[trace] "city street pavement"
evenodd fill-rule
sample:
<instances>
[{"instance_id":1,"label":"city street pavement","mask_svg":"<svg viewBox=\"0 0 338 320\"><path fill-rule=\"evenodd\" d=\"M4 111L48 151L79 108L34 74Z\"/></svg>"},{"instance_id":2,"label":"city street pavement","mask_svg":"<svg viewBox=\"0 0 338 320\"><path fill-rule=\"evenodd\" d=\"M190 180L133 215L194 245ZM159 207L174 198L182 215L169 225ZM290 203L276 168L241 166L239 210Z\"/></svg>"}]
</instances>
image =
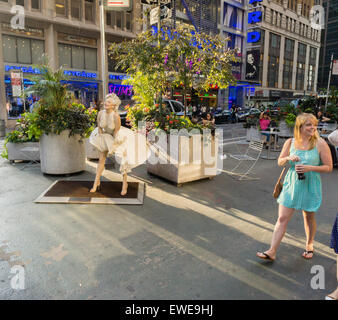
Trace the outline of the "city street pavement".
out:
<instances>
[{"instance_id":1,"label":"city street pavement","mask_svg":"<svg viewBox=\"0 0 338 320\"><path fill-rule=\"evenodd\" d=\"M274 184L280 173L276 160L259 160L253 172L261 180L253 181L237 181L224 172L213 179L188 183L179 188L161 179L148 175L144 165L134 170L129 181L145 181L146 193L143 206L123 205L96 205L36 204L32 202L59 177L43 175L38 167L30 166L21 171L23 163L11 164L1 158L0 163L0 299L203 299L324 299L325 294L332 291L336 283L336 257L329 245L332 224L338 210L337 201L337 182L338 170L322 175L323 187L323 203L317 215L318 228L313 260L306 260L301 257L305 242L302 212L296 212L288 227L287 233L274 263L263 261L255 256L256 251L267 249L277 217L277 202L272 196ZM248 145L231 143L230 139L245 136L245 131L240 124L223 126L225 133L224 154L244 152ZM24 265L25 290L11 289L11 269L16 265ZM325 290L315 290L311 288L311 279L315 276L310 269L317 265L323 266L325 271ZM84 179L94 179L96 163L87 161L87 172L64 178L69 180ZM121 181L121 177L114 168L104 171L105 179ZM227 156L224 160L224 171L229 170L237 163ZM4 140L0 140L1 149Z\"/></svg>"}]
</instances>

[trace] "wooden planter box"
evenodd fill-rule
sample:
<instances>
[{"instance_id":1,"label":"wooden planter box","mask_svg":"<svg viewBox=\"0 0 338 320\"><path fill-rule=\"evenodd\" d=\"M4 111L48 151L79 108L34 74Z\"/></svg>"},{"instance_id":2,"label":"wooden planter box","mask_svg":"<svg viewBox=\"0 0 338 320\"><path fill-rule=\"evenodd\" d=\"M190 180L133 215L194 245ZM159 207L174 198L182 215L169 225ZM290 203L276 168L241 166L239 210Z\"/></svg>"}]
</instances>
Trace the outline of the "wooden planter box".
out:
<instances>
[{"instance_id":1,"label":"wooden planter box","mask_svg":"<svg viewBox=\"0 0 338 320\"><path fill-rule=\"evenodd\" d=\"M178 141L172 149L170 147L170 141L167 142L167 150L153 145L151 149L151 156L156 155L160 161L158 163L152 164L150 159L148 157L147 166L148 173L161 177L174 183L179 186L183 183L209 178L213 178L217 173L218 149L218 140L213 138L204 143L202 138L199 142L196 138L180 136ZM210 156L204 159L203 154L205 152L209 152ZM200 159L199 163L195 159Z\"/></svg>"},{"instance_id":2,"label":"wooden planter box","mask_svg":"<svg viewBox=\"0 0 338 320\"><path fill-rule=\"evenodd\" d=\"M39 148L39 142L32 142L16 143L12 143L8 142L7 144L8 154L8 160L12 162L16 160L31 161L29 160L39 161L40 157L39 152L34 152L30 153L26 152L23 152L22 149L29 147Z\"/></svg>"}]
</instances>

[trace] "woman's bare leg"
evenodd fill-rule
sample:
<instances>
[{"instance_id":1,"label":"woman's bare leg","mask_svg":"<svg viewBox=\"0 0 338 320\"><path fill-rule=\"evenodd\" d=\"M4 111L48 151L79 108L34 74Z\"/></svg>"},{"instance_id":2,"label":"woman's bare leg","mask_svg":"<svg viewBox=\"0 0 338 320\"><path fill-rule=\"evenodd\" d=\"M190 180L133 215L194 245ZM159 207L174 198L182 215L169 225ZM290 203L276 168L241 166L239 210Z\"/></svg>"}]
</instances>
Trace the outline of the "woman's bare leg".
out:
<instances>
[{"instance_id":1,"label":"woman's bare leg","mask_svg":"<svg viewBox=\"0 0 338 320\"><path fill-rule=\"evenodd\" d=\"M105 168L105 162L107 157L107 153L109 152L100 152L98 165L97 167L95 180L92 189L89 191L93 193L96 192L97 187L100 185L100 178Z\"/></svg>"},{"instance_id":2,"label":"woman's bare leg","mask_svg":"<svg viewBox=\"0 0 338 320\"><path fill-rule=\"evenodd\" d=\"M265 252L271 259L275 259L277 250L285 234L287 226L294 212L294 209L285 207L284 206L280 204L279 207L279 214L278 219L275 226L271 242L271 244L270 248L266 251ZM263 253L259 252L258 251L257 256L262 258L266 258Z\"/></svg>"},{"instance_id":3,"label":"woman's bare leg","mask_svg":"<svg viewBox=\"0 0 338 320\"><path fill-rule=\"evenodd\" d=\"M317 226L315 218L315 213L313 212L309 212L303 211L304 225L306 236L306 251L313 251L314 240L317 228ZM313 257L313 253L307 253L303 252L303 257L309 259Z\"/></svg>"},{"instance_id":4,"label":"woman's bare leg","mask_svg":"<svg viewBox=\"0 0 338 320\"><path fill-rule=\"evenodd\" d=\"M121 195L123 196L127 194L128 185L127 180L127 173L123 173L123 181Z\"/></svg>"}]
</instances>

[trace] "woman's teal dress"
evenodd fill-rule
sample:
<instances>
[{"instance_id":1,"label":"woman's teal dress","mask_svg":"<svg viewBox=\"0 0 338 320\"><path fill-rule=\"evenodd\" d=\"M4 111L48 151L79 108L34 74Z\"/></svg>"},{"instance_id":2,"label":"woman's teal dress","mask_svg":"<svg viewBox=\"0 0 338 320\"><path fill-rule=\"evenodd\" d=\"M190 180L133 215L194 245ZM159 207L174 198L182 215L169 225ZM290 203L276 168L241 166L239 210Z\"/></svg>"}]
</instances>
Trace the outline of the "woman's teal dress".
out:
<instances>
[{"instance_id":1,"label":"woman's teal dress","mask_svg":"<svg viewBox=\"0 0 338 320\"><path fill-rule=\"evenodd\" d=\"M305 180L298 180L298 175L295 169L295 165L300 163L307 165L317 166L321 165L321 161L317 146L311 150L299 150L294 147L294 140L293 138L290 150L290 154L299 156L301 160L297 163L289 161L290 167L285 177L281 194L278 198L278 203L286 207L309 212L316 212L320 207L322 200L322 187L320 175L319 173L311 171L305 173Z\"/></svg>"}]
</instances>

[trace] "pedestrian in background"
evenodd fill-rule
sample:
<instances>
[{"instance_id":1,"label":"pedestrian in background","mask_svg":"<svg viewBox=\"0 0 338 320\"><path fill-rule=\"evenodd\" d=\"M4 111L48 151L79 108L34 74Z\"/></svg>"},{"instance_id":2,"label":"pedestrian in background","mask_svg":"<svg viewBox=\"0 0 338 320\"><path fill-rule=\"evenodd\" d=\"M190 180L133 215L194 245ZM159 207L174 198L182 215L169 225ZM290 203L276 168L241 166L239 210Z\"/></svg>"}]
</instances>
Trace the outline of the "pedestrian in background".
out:
<instances>
[{"instance_id":1,"label":"pedestrian in background","mask_svg":"<svg viewBox=\"0 0 338 320\"><path fill-rule=\"evenodd\" d=\"M306 246L304 251L302 257L306 259L312 259L314 252L314 241L316 230L315 212L317 212L322 202L322 190L320 173L327 173L332 171L332 160L329 147L325 141L319 137L317 129L318 121L313 114L304 113L297 116L294 131L294 138L286 140L278 160L278 166L284 166L289 163L290 167L285 177L282 190L278 198L279 208L278 219L275 226L270 247L266 252L257 252L257 256L262 259L273 261L276 257L277 250L285 234L287 226L295 210L302 210L303 214L306 237Z\"/></svg>"},{"instance_id":2,"label":"pedestrian in background","mask_svg":"<svg viewBox=\"0 0 338 320\"><path fill-rule=\"evenodd\" d=\"M338 300L338 213L337 213L332 230L331 237L331 241L330 246L334 251L337 255L337 287L335 291L326 296L326 300ZM336 147L338 147L338 129L331 133L328 137L329 142Z\"/></svg>"}]
</instances>

